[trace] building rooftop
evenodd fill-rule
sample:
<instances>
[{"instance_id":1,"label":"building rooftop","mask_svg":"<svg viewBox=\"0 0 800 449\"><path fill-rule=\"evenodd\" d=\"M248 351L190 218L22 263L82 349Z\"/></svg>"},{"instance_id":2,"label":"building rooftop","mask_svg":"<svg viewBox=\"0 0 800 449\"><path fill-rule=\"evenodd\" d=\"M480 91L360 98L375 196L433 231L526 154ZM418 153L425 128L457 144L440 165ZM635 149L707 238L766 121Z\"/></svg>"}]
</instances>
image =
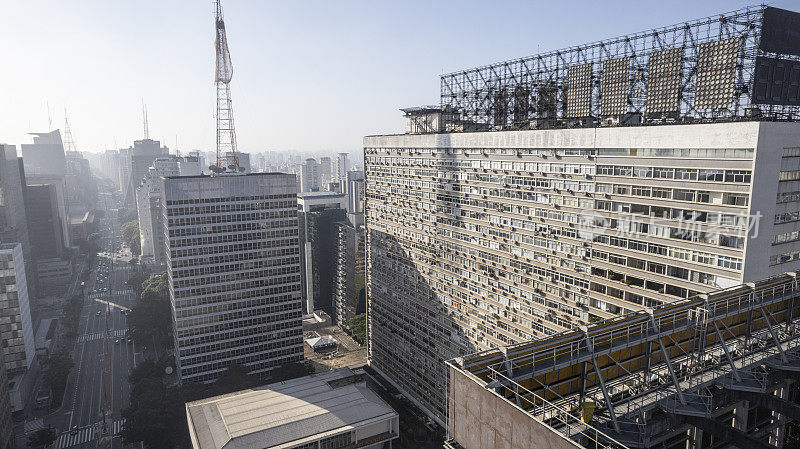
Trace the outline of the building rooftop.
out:
<instances>
[{"instance_id":1,"label":"building rooftop","mask_svg":"<svg viewBox=\"0 0 800 449\"><path fill-rule=\"evenodd\" d=\"M396 416L396 412L373 392L348 367L336 370L188 403L186 407L190 430L196 447L203 449L264 448L287 447L362 426L379 420Z\"/></svg>"},{"instance_id":2,"label":"building rooftop","mask_svg":"<svg viewBox=\"0 0 800 449\"><path fill-rule=\"evenodd\" d=\"M313 199L322 198L338 198L346 196L344 193L333 192L329 191L320 191L318 192L306 192L298 193L298 198L302 199L305 198Z\"/></svg>"}]
</instances>

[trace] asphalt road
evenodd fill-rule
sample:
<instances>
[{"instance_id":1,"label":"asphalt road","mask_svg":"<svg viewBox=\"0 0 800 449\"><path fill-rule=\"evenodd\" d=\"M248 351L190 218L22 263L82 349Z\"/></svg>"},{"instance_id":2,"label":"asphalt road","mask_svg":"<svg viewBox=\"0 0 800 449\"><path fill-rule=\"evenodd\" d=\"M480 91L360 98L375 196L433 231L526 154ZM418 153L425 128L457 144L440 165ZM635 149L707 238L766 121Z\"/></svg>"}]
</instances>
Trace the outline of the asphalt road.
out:
<instances>
[{"instance_id":1,"label":"asphalt road","mask_svg":"<svg viewBox=\"0 0 800 449\"><path fill-rule=\"evenodd\" d=\"M93 264L85 290L84 303L80 319L78 336L72 354L74 365L65 393L62 408L44 418L43 423L53 425L59 432L52 449L77 448L95 448L102 442L104 447L110 441L112 449L122 449L122 443L118 434L122 426L122 410L127 407L130 387L127 377L129 372L142 357L140 349L126 339L126 315L122 312L135 305L136 295L126 284L132 272L129 253L125 251L120 255L115 248L121 248L119 227L115 212L109 211L99 227L102 251Z\"/></svg>"}]
</instances>

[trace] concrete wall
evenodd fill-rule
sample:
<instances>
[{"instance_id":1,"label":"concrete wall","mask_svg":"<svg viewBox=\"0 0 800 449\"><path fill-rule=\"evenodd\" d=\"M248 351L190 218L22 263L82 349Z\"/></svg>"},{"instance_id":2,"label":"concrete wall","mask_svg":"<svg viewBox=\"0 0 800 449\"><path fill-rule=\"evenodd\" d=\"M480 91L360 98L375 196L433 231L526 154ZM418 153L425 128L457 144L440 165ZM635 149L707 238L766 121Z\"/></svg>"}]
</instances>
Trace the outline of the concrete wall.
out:
<instances>
[{"instance_id":1,"label":"concrete wall","mask_svg":"<svg viewBox=\"0 0 800 449\"><path fill-rule=\"evenodd\" d=\"M448 399L448 425L451 438L465 449L572 449L581 447L543 423L533 418L522 410L484 387L480 381L473 376L448 365L450 383Z\"/></svg>"},{"instance_id":2,"label":"concrete wall","mask_svg":"<svg viewBox=\"0 0 800 449\"><path fill-rule=\"evenodd\" d=\"M773 266L770 266L770 256L800 250L800 240L773 246L773 235L798 230L798 221L775 225L775 214L778 209L783 212L797 209L797 204L775 204L779 190L779 174L782 168L782 156L785 148L800 147L800 123L777 123L765 122L759 124L758 143L756 150L750 205L751 221L753 216L760 215L757 234L754 239L752 234L748 237L745 250L744 281L753 281L790 271L800 270L800 260ZM784 191L800 190L800 181L785 182ZM800 167L783 167L785 169L800 169Z\"/></svg>"}]
</instances>

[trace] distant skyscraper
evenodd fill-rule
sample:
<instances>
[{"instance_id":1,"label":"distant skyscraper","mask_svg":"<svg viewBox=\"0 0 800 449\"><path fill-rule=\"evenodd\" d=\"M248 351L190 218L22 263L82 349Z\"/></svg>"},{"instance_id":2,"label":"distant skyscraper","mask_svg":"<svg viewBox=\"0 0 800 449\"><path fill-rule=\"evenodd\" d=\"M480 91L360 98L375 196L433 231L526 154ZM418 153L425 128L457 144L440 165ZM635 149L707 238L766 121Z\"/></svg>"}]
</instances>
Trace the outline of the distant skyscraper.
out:
<instances>
[{"instance_id":1,"label":"distant skyscraper","mask_svg":"<svg viewBox=\"0 0 800 449\"><path fill-rule=\"evenodd\" d=\"M241 173L251 173L252 171L250 158L250 154L237 151L235 154L238 160L238 163ZM233 152L226 152L225 155L228 159L229 162L232 161Z\"/></svg>"},{"instance_id":2,"label":"distant skyscraper","mask_svg":"<svg viewBox=\"0 0 800 449\"><path fill-rule=\"evenodd\" d=\"M33 254L36 260L59 258L63 256L65 247L63 236L62 222L59 216L58 197L55 184L34 184L27 186L27 192L29 220L29 231L32 244Z\"/></svg>"},{"instance_id":3,"label":"distant skyscraper","mask_svg":"<svg viewBox=\"0 0 800 449\"><path fill-rule=\"evenodd\" d=\"M331 157L320 157L319 167L320 171L321 185L326 188L332 179L332 172Z\"/></svg>"},{"instance_id":4,"label":"distant skyscraper","mask_svg":"<svg viewBox=\"0 0 800 449\"><path fill-rule=\"evenodd\" d=\"M35 355L35 343L31 318L24 258L21 245L17 243L2 243L0 247L0 303L0 337L6 374L12 376L25 373L30 366Z\"/></svg>"},{"instance_id":5,"label":"distant skyscraper","mask_svg":"<svg viewBox=\"0 0 800 449\"><path fill-rule=\"evenodd\" d=\"M363 225L364 215L364 190L365 186L364 177L364 171L351 170L347 172L344 182L344 191L347 197L347 211L349 221L355 226Z\"/></svg>"},{"instance_id":6,"label":"distant skyscraper","mask_svg":"<svg viewBox=\"0 0 800 449\"><path fill-rule=\"evenodd\" d=\"M165 178L161 201L164 219L164 227L178 373L182 381L211 381L233 363L243 364L254 373L268 375L271 370L285 363L301 361L303 356L302 310L296 187L295 175L272 173Z\"/></svg>"},{"instance_id":7,"label":"distant skyscraper","mask_svg":"<svg viewBox=\"0 0 800 449\"><path fill-rule=\"evenodd\" d=\"M153 165L137 189L137 207L140 233L141 251L141 256L146 259L152 258L154 263L158 265L164 263L164 247L163 216L161 208L161 195L162 177L182 175L181 157L159 157L153 161Z\"/></svg>"},{"instance_id":8,"label":"distant skyscraper","mask_svg":"<svg viewBox=\"0 0 800 449\"><path fill-rule=\"evenodd\" d=\"M17 242L21 244L23 253L28 270L31 274L28 279L28 287L31 292L35 292L35 259L32 254L32 248L30 238L25 199L25 172L20 166L20 162L15 147L11 145L0 144L0 242L10 243Z\"/></svg>"},{"instance_id":9,"label":"distant skyscraper","mask_svg":"<svg viewBox=\"0 0 800 449\"><path fill-rule=\"evenodd\" d=\"M128 158L126 162L129 167L129 179L123 191L124 199L124 204L131 206L135 206L136 202L136 190L143 180L153 162L158 156L169 156L169 150L166 146L162 147L160 142L152 139L145 139L141 140L136 140L133 147L128 150Z\"/></svg>"},{"instance_id":10,"label":"distant skyscraper","mask_svg":"<svg viewBox=\"0 0 800 449\"><path fill-rule=\"evenodd\" d=\"M350 169L349 153L338 153L337 157L337 161L335 169L335 175L338 180L343 181L345 180L346 174Z\"/></svg>"},{"instance_id":11,"label":"distant skyscraper","mask_svg":"<svg viewBox=\"0 0 800 449\"><path fill-rule=\"evenodd\" d=\"M46 133L28 133L33 136L34 144L21 144L21 151L25 166L26 173L30 175L51 175L64 176L66 172L66 159L64 149L59 129Z\"/></svg>"},{"instance_id":12,"label":"distant skyscraper","mask_svg":"<svg viewBox=\"0 0 800 449\"><path fill-rule=\"evenodd\" d=\"M321 182L321 175L320 166L314 158L307 158L301 166L300 186L301 192L317 192L321 190L322 183Z\"/></svg>"}]
</instances>

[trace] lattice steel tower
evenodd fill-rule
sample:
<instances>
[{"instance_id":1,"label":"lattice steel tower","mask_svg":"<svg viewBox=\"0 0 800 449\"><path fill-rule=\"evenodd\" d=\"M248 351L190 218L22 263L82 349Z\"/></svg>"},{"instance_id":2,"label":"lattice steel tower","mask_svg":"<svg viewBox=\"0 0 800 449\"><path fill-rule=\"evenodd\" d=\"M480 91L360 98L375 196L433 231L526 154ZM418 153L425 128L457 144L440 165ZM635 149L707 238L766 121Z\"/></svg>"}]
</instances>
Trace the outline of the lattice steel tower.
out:
<instances>
[{"instance_id":1,"label":"lattice steel tower","mask_svg":"<svg viewBox=\"0 0 800 449\"><path fill-rule=\"evenodd\" d=\"M68 119L67 113L67 109L65 107L64 111L65 119L65 126L64 133L65 133L64 140L64 149L68 152L73 151L77 151L72 134Z\"/></svg>"},{"instance_id":2,"label":"lattice steel tower","mask_svg":"<svg viewBox=\"0 0 800 449\"><path fill-rule=\"evenodd\" d=\"M221 3L217 0L215 4L215 16L216 38L215 42L216 54L216 66L215 79L217 94L217 107L216 116L217 130L216 165L210 166L211 172L220 173L228 171L233 172L241 171L238 162L235 131L230 88L229 84L232 78L233 68L228 47Z\"/></svg>"}]
</instances>

